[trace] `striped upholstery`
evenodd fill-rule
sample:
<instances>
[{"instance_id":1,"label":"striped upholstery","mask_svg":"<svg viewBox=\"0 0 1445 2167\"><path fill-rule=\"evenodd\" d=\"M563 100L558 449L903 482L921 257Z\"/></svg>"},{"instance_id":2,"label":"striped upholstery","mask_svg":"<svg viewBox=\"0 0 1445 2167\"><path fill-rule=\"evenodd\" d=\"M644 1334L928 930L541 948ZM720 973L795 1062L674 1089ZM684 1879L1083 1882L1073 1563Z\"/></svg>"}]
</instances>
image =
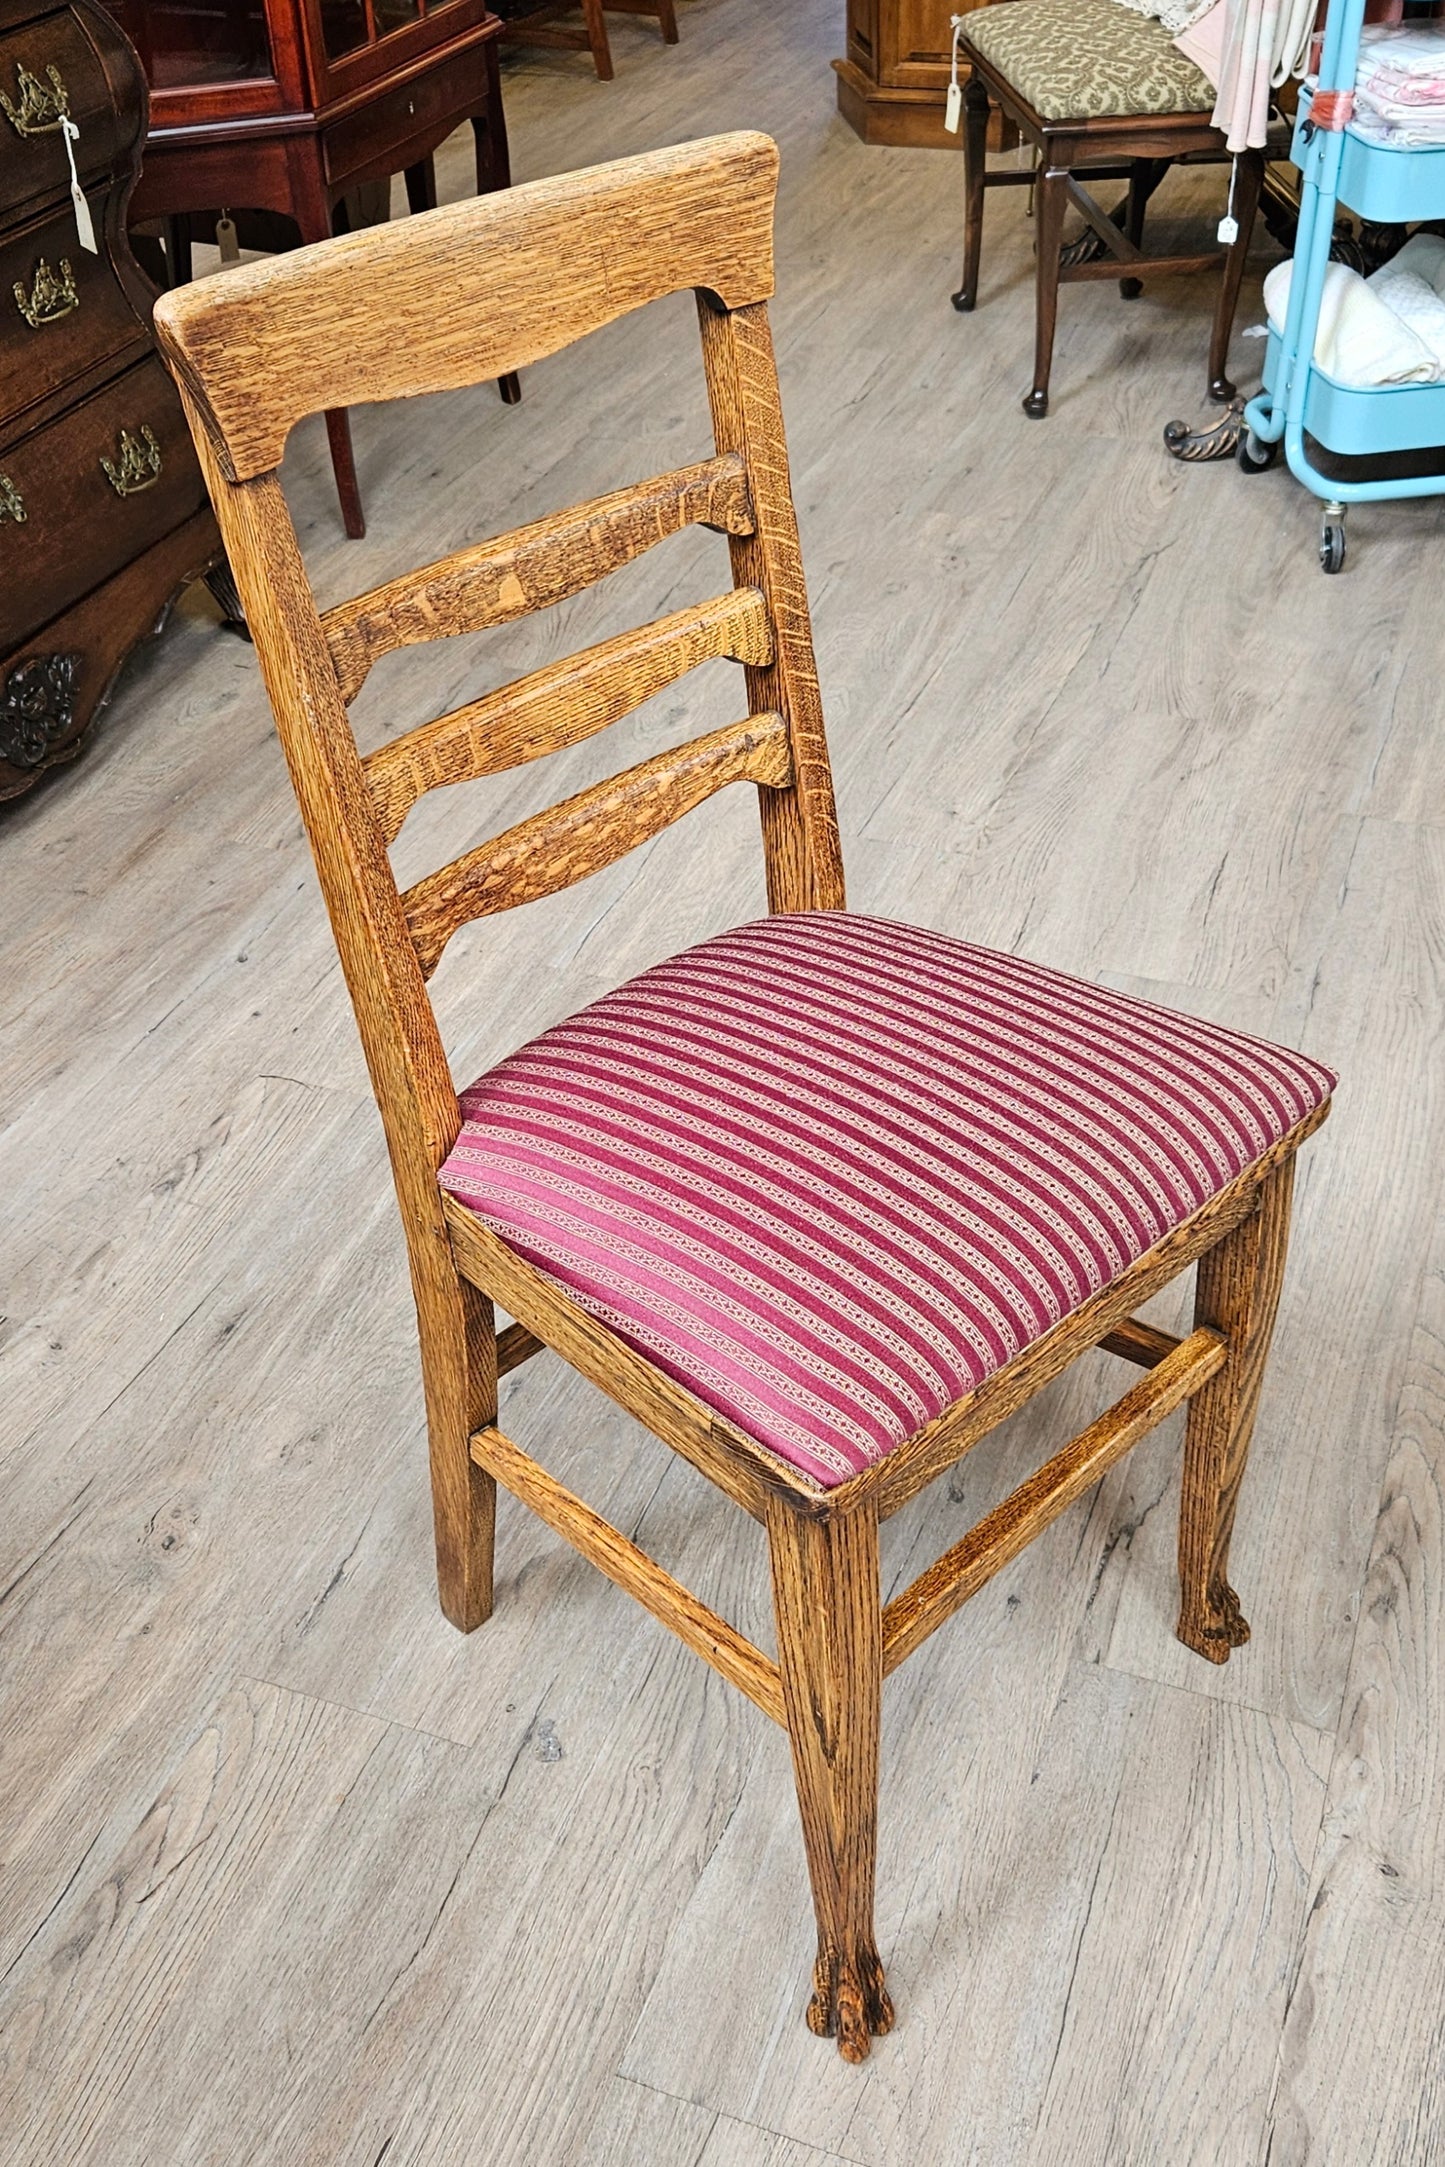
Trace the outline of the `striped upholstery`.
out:
<instances>
[{"instance_id":1,"label":"striped upholstery","mask_svg":"<svg viewBox=\"0 0 1445 2167\"><path fill-rule=\"evenodd\" d=\"M462 1095L464 1126L440 1174L441 1186L671 1378L818 1484L831 1487L878 1459L1057 1323L1198 1208L1330 1094L1331 1073L1303 1056L936 934L851 914L817 912L749 923L658 966L510 1056Z\"/></svg>"}]
</instances>

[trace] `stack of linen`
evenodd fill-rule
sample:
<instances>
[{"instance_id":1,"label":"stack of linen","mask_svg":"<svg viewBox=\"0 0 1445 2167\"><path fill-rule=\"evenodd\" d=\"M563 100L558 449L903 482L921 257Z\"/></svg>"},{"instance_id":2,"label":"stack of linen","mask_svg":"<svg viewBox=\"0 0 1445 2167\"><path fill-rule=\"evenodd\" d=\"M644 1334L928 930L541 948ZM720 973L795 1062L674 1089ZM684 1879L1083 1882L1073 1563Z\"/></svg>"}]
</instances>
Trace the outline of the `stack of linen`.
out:
<instances>
[{"instance_id":1,"label":"stack of linen","mask_svg":"<svg viewBox=\"0 0 1445 2167\"><path fill-rule=\"evenodd\" d=\"M1445 23L1429 22L1417 25L1368 25L1362 31L1355 92L1354 128L1369 141L1396 148L1445 147Z\"/></svg>"},{"instance_id":2,"label":"stack of linen","mask_svg":"<svg viewBox=\"0 0 1445 2167\"><path fill-rule=\"evenodd\" d=\"M1359 389L1445 381L1445 238L1421 232L1410 239L1397 255L1366 280L1344 264L1327 265L1313 358L1322 372L1344 386ZM1276 334L1283 331L1294 264L1276 264L1264 281L1265 306Z\"/></svg>"}]
</instances>

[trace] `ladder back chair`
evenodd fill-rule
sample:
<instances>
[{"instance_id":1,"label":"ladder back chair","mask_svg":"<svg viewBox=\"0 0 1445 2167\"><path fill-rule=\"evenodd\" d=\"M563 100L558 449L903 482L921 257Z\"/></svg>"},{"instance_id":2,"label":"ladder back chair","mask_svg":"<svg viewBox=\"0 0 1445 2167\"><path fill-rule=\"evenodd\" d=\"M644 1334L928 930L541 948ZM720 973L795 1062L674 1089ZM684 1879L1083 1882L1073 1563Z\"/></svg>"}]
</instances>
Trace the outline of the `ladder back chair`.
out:
<instances>
[{"instance_id":1,"label":"ladder back chair","mask_svg":"<svg viewBox=\"0 0 1445 2167\"><path fill-rule=\"evenodd\" d=\"M502 1483L788 1731L818 1926L809 2024L857 2062L893 2020L872 1919L882 1679L1127 1450L1186 1399L1179 1636L1215 1663L1248 1637L1227 1573L1230 1536L1280 1286L1295 1151L1326 1115L1333 1078L1312 1060L943 936L848 913L768 322L777 152L767 137L738 133L557 178L326 243L163 296L156 324L186 403L308 831L376 1091L406 1234L421 1341L441 1606L463 1632L490 1615L495 1482ZM646 303L685 288L695 290L716 448L702 460L454 554L319 614L276 471L292 424L315 411L484 382L529 365ZM426 989L438 957L462 923L555 891L618 858L726 784L746 781L759 792L768 915L679 955L545 1033L457 1095ZM778 1643L774 1661L562 1486L498 1427L498 1378L546 1346L566 1358L765 1527ZM733 585L719 596L547 666L360 756L346 711L378 657L409 643L501 624L560 601L694 522L727 536ZM744 718L585 790L399 890L388 850L421 794L513 767L597 733L704 659L744 666ZM1084 1351L1102 1346L1146 1374L885 1608L879 1595L878 1526ZM1180 1339L1134 1318L1136 1305L1197 1262L1196 1324Z\"/></svg>"}]
</instances>

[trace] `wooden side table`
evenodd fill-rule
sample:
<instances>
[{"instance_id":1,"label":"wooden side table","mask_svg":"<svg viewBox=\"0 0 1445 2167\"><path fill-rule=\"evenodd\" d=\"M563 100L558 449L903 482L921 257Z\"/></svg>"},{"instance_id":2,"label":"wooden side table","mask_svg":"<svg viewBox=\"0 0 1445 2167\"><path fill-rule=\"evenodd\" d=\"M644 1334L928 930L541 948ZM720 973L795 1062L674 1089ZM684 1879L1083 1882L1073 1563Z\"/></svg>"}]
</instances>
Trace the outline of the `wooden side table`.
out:
<instances>
[{"instance_id":1,"label":"wooden side table","mask_svg":"<svg viewBox=\"0 0 1445 2167\"><path fill-rule=\"evenodd\" d=\"M909 147L958 148L961 137L944 129L945 100L950 75L952 14L986 4L988 0L847 0L847 57L834 61L839 111L867 143Z\"/></svg>"},{"instance_id":2,"label":"wooden side table","mask_svg":"<svg viewBox=\"0 0 1445 2167\"><path fill-rule=\"evenodd\" d=\"M223 211L261 213L289 220L303 244L347 228L342 199L352 191L402 172L413 212L435 206L434 151L465 120L475 129L478 192L508 186L510 173L496 46L502 25L483 0L204 0L184 0L163 9L139 0L115 0L115 11L139 49L152 89L152 117L141 176L129 209L131 225L168 220L171 281L189 277L189 236ZM365 524L346 414L325 417L346 533L360 538ZM499 387L509 403L521 395L514 377ZM269 228L267 246L290 237Z\"/></svg>"}]
</instances>

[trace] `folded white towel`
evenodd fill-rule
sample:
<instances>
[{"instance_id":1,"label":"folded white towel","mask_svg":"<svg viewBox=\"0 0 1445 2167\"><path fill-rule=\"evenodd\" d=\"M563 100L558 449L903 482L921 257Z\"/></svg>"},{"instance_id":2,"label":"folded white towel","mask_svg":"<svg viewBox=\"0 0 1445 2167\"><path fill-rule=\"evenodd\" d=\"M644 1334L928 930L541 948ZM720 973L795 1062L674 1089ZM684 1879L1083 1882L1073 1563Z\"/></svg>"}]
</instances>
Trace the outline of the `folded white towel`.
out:
<instances>
[{"instance_id":1,"label":"folded white towel","mask_svg":"<svg viewBox=\"0 0 1445 2167\"><path fill-rule=\"evenodd\" d=\"M1404 264L1397 257L1378 269L1366 282L1367 288L1402 322L1415 332L1434 358L1439 375L1445 378L1445 300L1419 272Z\"/></svg>"},{"instance_id":2,"label":"folded white towel","mask_svg":"<svg viewBox=\"0 0 1445 2167\"><path fill-rule=\"evenodd\" d=\"M1390 270L1407 270L1422 278L1438 294L1445 298L1445 238L1435 234L1422 232L1412 236L1383 269Z\"/></svg>"},{"instance_id":3,"label":"folded white towel","mask_svg":"<svg viewBox=\"0 0 1445 2167\"><path fill-rule=\"evenodd\" d=\"M1419 334L1399 318L1361 276L1343 264L1327 265L1313 360L1327 375L1348 388L1377 388L1383 385L1438 381L1445 372ZM1272 325L1281 331L1287 313L1293 263L1276 264L1264 281L1264 298Z\"/></svg>"}]
</instances>

